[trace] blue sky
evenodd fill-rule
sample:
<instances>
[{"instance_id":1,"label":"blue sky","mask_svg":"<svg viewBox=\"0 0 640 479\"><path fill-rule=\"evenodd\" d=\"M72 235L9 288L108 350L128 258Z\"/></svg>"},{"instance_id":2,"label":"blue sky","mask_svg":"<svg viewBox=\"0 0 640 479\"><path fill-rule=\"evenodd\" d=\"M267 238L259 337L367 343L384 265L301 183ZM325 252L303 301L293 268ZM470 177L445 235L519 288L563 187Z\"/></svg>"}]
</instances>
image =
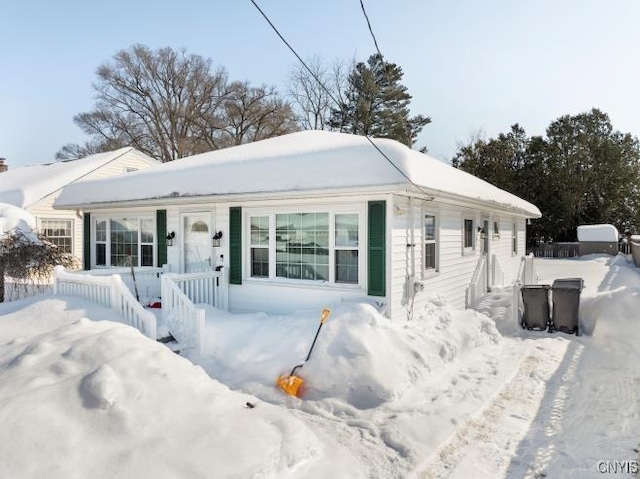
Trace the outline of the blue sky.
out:
<instances>
[{"instance_id":1,"label":"blue sky","mask_svg":"<svg viewBox=\"0 0 640 479\"><path fill-rule=\"evenodd\" d=\"M609 114L615 128L640 136L640 2L634 0L541 0L530 2L504 0L473 1L363 0L380 47L386 58L404 68L404 82L413 96L412 111L430 116L433 122L424 129L416 146L426 145L433 157L449 160L459 144L481 129L490 137L506 130L518 121L529 134L542 134L550 122L564 114L576 114L596 106ZM284 94L284 83L296 60L266 24L249 0L219 1L184 0L180 1L114 0L106 2L32 0L24 2L5 1L1 11L2 37L0 44L0 153L11 167L51 161L62 145L87 139L71 120L75 114L93 109L94 96L91 86L98 66L121 50L138 42L153 47L187 48L189 52L211 58L216 66L225 66L231 79L274 85ZM261 0L257 1L303 58L318 55L327 60L365 60L375 49L357 0Z\"/></svg>"}]
</instances>

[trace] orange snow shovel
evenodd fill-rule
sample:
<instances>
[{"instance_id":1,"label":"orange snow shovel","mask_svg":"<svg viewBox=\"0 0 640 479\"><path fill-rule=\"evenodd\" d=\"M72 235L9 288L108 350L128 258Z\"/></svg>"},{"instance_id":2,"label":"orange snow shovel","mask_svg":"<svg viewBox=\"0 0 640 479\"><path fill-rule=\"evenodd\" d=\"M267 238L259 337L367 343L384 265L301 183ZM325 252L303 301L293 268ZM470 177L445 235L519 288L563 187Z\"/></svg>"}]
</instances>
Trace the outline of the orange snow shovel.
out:
<instances>
[{"instance_id":1,"label":"orange snow shovel","mask_svg":"<svg viewBox=\"0 0 640 479\"><path fill-rule=\"evenodd\" d=\"M312 351L315 344L321 328L328 318L330 314L330 310L326 309L323 309L320 320L320 323L308 354L304 362L295 366L289 375L280 375L277 379L276 384L287 394L298 397L301 393L300 388L304 381L301 377L294 375L295 371L300 368L309 360Z\"/></svg>"}]
</instances>

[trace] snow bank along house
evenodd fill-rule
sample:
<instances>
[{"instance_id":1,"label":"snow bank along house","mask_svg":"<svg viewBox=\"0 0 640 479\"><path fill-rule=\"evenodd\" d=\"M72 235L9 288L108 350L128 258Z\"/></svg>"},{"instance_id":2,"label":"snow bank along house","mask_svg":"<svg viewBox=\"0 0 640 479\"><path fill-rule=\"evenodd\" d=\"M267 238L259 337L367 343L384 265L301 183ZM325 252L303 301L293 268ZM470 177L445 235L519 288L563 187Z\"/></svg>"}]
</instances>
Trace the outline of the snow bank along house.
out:
<instances>
[{"instance_id":1,"label":"snow bank along house","mask_svg":"<svg viewBox=\"0 0 640 479\"><path fill-rule=\"evenodd\" d=\"M163 275L178 280L203 274L217 275L216 287L226 289L224 307L236 312L258 311L285 313L301 308L319 308L344 301L365 301L377 304L392 318L404 318L428 296L439 294L458 307L465 307L492 284L511 283L516 277L525 249L525 226L527 219L541 217L537 207L486 182L392 140L374 139L375 147L364 137L325 131L304 131L258 142L197 155L124 176L68 184L54 204L58 210L84 210L85 270L124 266L126 257L131 254L142 275L144 268L173 273ZM181 290L195 302L216 302L194 298L186 287Z\"/></svg>"},{"instance_id":2,"label":"snow bank along house","mask_svg":"<svg viewBox=\"0 0 640 479\"><path fill-rule=\"evenodd\" d=\"M5 170L0 173L0 203L5 203L24 209L35 217L37 229L59 247L79 258L83 258L83 215L80 209L66 210L53 210L53 204L64 186L79 181L117 175L158 165L160 162L132 148L123 148L111 152L96 154L80 159L28 166ZM6 167L3 160L2 166Z\"/></svg>"}]
</instances>

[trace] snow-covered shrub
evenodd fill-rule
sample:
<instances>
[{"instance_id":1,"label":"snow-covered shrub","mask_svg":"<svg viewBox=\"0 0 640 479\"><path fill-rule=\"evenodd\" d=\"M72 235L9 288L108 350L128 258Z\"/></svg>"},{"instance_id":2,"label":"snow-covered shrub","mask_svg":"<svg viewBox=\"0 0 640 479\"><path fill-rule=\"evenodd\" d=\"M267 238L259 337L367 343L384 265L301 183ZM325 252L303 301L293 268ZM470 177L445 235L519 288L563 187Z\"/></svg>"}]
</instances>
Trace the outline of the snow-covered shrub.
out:
<instances>
[{"instance_id":1,"label":"snow-covered shrub","mask_svg":"<svg viewBox=\"0 0 640 479\"><path fill-rule=\"evenodd\" d=\"M19 228L14 228L0 236L0 303L5 301L5 281L8 276L22 283L40 281L50 277L56 264L66 267L77 267L77 259L70 254L63 251L41 234Z\"/></svg>"}]
</instances>

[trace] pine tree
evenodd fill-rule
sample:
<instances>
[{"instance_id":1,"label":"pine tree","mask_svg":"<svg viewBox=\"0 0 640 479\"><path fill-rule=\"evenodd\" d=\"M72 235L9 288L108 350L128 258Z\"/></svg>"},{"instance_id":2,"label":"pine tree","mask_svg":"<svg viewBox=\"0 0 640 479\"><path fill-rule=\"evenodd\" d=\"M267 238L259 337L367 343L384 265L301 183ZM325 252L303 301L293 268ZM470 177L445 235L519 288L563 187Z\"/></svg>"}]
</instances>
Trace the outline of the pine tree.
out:
<instances>
[{"instance_id":1,"label":"pine tree","mask_svg":"<svg viewBox=\"0 0 640 479\"><path fill-rule=\"evenodd\" d=\"M407 87L401 84L403 73L401 68L395 64L384 61L381 55L375 54L370 56L366 63L362 62L357 63L349 76L344 96L345 100L341 107L332 110L330 125L333 129L354 134L394 139L409 146L413 145L419 133L431 120L423 115L410 116L409 106L412 96L407 92Z\"/></svg>"}]
</instances>

